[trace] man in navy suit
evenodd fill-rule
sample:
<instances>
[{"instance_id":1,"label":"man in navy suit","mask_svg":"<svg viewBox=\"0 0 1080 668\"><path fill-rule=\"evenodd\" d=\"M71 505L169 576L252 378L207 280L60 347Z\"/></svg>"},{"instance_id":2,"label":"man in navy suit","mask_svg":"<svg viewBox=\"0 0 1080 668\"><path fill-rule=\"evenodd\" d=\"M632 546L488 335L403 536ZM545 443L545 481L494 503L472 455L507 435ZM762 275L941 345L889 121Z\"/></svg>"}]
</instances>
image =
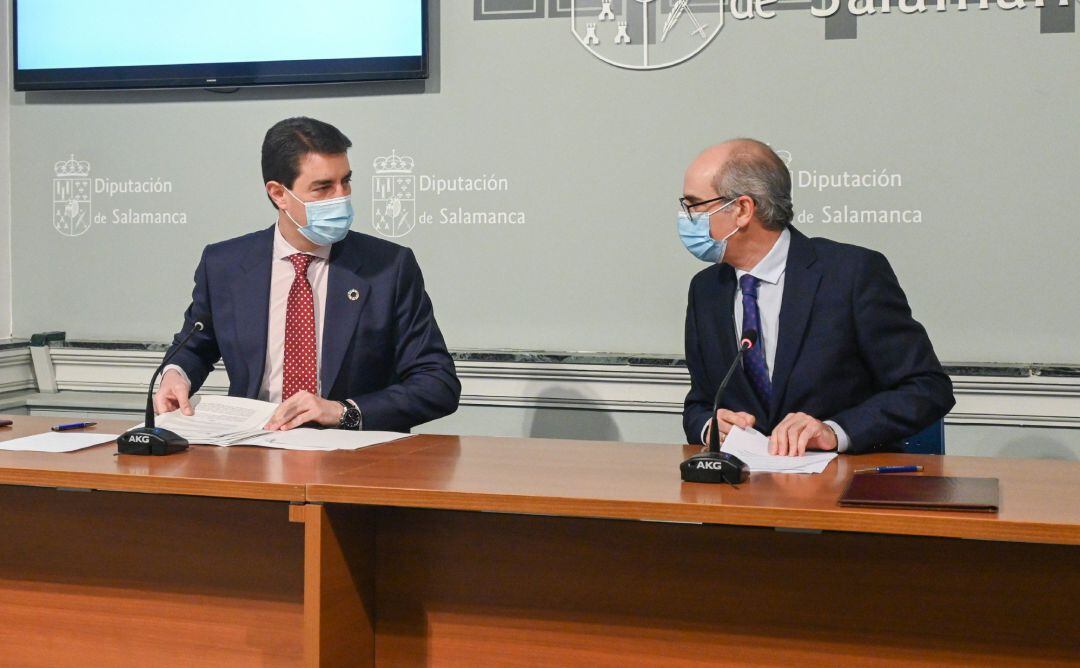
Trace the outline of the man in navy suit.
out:
<instances>
[{"instance_id":1,"label":"man in navy suit","mask_svg":"<svg viewBox=\"0 0 1080 668\"><path fill-rule=\"evenodd\" d=\"M176 353L155 396L155 410L193 412L188 397L199 389L218 360L223 359L230 381L229 395L266 400L280 404L266 428L284 430L310 423L337 428L402 431L454 412L461 393L453 362L435 320L419 267L411 250L352 230L351 171L346 153L351 143L336 127L304 117L282 120L267 132L262 149L262 169L266 192L278 215L274 226L206 247L195 273L195 286L183 327L174 340L173 349L198 320L207 325Z\"/></svg>"},{"instance_id":2,"label":"man in navy suit","mask_svg":"<svg viewBox=\"0 0 1080 668\"><path fill-rule=\"evenodd\" d=\"M857 453L896 448L897 444L943 417L954 405L951 382L938 361L925 329L913 318L905 296L885 256L874 251L821 238L808 238L792 227L791 179L786 165L766 144L746 139L722 143L703 152L686 171L679 223L680 238L694 255L712 264L692 278L685 327L685 353L692 384L684 405L684 430L689 443L706 443L715 391L736 355L738 335L752 329L759 333L758 343L749 350L722 397L717 415L720 431L726 435L733 426L754 427L769 436L770 453L797 456L809 449Z\"/></svg>"}]
</instances>

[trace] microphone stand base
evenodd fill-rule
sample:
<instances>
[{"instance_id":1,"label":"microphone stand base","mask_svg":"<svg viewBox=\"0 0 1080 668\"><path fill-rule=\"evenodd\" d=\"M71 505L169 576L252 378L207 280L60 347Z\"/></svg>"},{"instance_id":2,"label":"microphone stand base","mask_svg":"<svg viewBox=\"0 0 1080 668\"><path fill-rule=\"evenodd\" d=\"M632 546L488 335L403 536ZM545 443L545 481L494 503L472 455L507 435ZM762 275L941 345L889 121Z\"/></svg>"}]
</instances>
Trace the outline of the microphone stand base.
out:
<instances>
[{"instance_id":1,"label":"microphone stand base","mask_svg":"<svg viewBox=\"0 0 1080 668\"><path fill-rule=\"evenodd\" d=\"M162 456L178 453L188 449L189 445L188 441L174 432L166 429L153 427L141 427L124 432L117 440L117 448L119 454L146 456Z\"/></svg>"},{"instance_id":2,"label":"microphone stand base","mask_svg":"<svg viewBox=\"0 0 1080 668\"><path fill-rule=\"evenodd\" d=\"M746 481L750 474L749 468L742 460L728 453L710 451L693 455L680 465L681 477L684 482L738 484Z\"/></svg>"}]
</instances>

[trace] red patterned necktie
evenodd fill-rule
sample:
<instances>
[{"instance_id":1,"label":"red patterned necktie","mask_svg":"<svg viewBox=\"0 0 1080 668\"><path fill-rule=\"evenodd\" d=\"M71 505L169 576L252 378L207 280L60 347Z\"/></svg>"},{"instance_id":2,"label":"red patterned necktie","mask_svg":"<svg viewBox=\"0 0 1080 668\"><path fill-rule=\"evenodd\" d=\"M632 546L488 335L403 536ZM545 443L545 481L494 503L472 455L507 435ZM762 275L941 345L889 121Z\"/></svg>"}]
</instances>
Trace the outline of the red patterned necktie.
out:
<instances>
[{"instance_id":1,"label":"red patterned necktie","mask_svg":"<svg viewBox=\"0 0 1080 668\"><path fill-rule=\"evenodd\" d=\"M286 400L299 391L305 390L317 394L317 348L313 292L307 277L307 270L314 256L300 253L288 257L293 264L295 275L288 297L285 331L282 400Z\"/></svg>"}]
</instances>

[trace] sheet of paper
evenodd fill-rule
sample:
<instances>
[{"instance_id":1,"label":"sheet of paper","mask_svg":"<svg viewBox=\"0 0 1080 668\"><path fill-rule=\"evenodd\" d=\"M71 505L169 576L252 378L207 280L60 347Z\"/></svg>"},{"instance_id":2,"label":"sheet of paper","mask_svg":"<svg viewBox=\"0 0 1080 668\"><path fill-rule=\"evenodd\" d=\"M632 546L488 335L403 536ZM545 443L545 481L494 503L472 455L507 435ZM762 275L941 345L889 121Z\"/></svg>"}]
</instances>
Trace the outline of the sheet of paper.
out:
<instances>
[{"instance_id":1,"label":"sheet of paper","mask_svg":"<svg viewBox=\"0 0 1080 668\"><path fill-rule=\"evenodd\" d=\"M287 431L273 432L245 442L245 444L281 449L326 451L333 450L354 450L410 437L412 434L393 432L361 431L351 431L332 429L299 428Z\"/></svg>"},{"instance_id":2,"label":"sheet of paper","mask_svg":"<svg viewBox=\"0 0 1080 668\"><path fill-rule=\"evenodd\" d=\"M753 428L745 430L733 426L720 450L732 454L744 461L752 472L818 473L822 472L837 455L835 452L808 452L799 457L769 455L768 449L768 438Z\"/></svg>"},{"instance_id":3,"label":"sheet of paper","mask_svg":"<svg viewBox=\"0 0 1080 668\"><path fill-rule=\"evenodd\" d=\"M156 426L169 429L193 443L225 446L245 442L269 433L263 428L276 409L278 404L243 398L213 395L197 396L192 399L193 416L185 416L178 410L159 416L155 420Z\"/></svg>"},{"instance_id":4,"label":"sheet of paper","mask_svg":"<svg viewBox=\"0 0 1080 668\"><path fill-rule=\"evenodd\" d=\"M67 453L114 441L119 435L94 432L78 433L49 431L41 434L14 439L0 443L0 450L32 452Z\"/></svg>"}]
</instances>

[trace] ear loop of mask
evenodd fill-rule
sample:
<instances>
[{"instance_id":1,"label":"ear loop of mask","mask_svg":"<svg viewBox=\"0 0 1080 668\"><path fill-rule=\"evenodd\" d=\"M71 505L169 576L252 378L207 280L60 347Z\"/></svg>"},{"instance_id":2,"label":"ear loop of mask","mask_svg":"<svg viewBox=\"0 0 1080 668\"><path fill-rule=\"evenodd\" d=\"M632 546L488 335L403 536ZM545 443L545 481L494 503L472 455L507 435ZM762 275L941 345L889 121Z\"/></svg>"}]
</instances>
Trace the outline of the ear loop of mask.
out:
<instances>
[{"instance_id":1,"label":"ear loop of mask","mask_svg":"<svg viewBox=\"0 0 1080 668\"><path fill-rule=\"evenodd\" d=\"M738 198L731 200L727 203L703 215L710 216L718 212L719 212L738 201ZM717 241L719 242L726 241L740 230L737 224L736 227L729 233Z\"/></svg>"},{"instance_id":2,"label":"ear loop of mask","mask_svg":"<svg viewBox=\"0 0 1080 668\"><path fill-rule=\"evenodd\" d=\"M302 227L293 217L287 208L283 208L282 210L290 220L298 229L302 229ZM290 194L295 200L299 202L305 206L305 216L306 214L306 202L300 199L289 189L283 187L286 192Z\"/></svg>"}]
</instances>

